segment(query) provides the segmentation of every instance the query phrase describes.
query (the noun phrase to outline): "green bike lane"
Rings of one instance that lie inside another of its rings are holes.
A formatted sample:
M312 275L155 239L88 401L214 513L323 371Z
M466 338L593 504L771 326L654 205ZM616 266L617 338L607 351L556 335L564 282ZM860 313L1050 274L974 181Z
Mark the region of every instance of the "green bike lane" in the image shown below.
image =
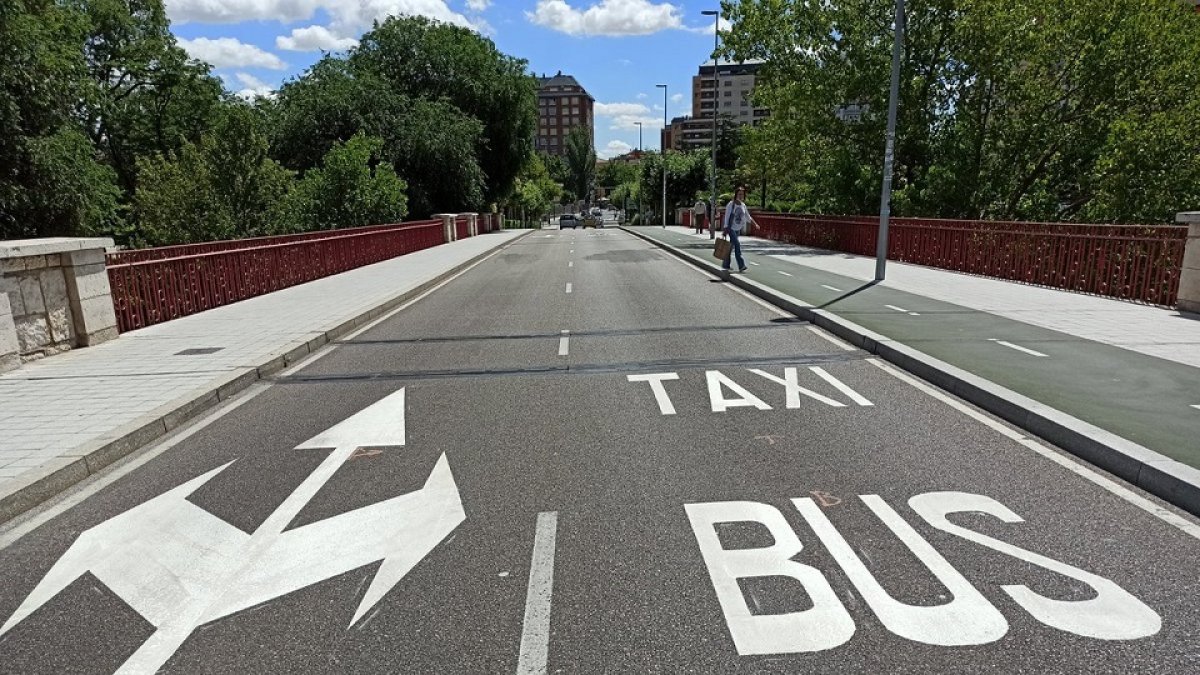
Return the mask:
M793 297L812 308L827 311L874 332L1192 467L1200 468L1200 376L1200 369L912 293L817 269L774 257L799 252L799 247L759 240L744 243L743 251L750 266L744 277ZM697 259L712 263L711 242L668 230L637 227L637 231ZM953 283L956 273L947 272L947 283Z

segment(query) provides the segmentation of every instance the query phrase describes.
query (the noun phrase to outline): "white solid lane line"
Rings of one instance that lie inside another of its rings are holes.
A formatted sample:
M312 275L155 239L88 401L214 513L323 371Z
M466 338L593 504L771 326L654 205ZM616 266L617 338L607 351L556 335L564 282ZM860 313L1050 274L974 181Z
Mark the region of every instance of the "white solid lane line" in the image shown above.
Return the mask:
M527 596L517 670L518 675L546 674L547 670L549 635L557 518L557 512L541 512L538 516L527 592Z
M1200 540L1200 526L1166 508L1162 507L1091 469L1059 453L987 416L964 403L876 358L866 360L871 364L1005 436L1096 485L1195 538Z
M832 291L838 292L842 292L842 290L831 286L822 284L822 287Z
M990 339L988 340L1009 348L1038 357L1048 358L1048 355L1028 348L1005 341L1003 341L996 339Z
M566 285L565 292L568 294L572 293L572 283L567 283Z
M782 271L778 271L778 273L785 276L792 277L793 275L789 273Z
M561 356L567 356L569 353L569 330L563 330L560 339L558 355Z

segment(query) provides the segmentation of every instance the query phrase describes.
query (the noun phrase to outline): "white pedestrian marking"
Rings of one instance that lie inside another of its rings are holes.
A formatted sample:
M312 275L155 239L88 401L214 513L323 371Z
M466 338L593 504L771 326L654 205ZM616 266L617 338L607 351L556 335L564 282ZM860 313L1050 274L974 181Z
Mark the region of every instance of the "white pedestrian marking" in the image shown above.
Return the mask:
M550 627L554 561L556 538L557 512L543 512L538 514L530 571L517 670L518 675L544 675L547 671L549 632Z
M898 306L887 304L885 307L901 313L906 313L909 311Z
M771 410L770 406L750 392L719 371L707 370L706 375L707 385L711 406L713 412L724 412L733 407L753 407L759 410ZM726 387L739 397L737 398L725 398L723 391Z
M565 288L565 292L568 294L572 293L573 287L572 288L572 283L567 283Z
M799 538L779 510L769 505L752 502L739 501L692 504L684 506L736 649L740 655L816 652L834 648L849 641L855 633L855 623L822 572L814 567L792 560L804 549ZM759 614L751 611L738 580L766 577L788 577L800 583L812 604L807 610L776 614ZM767 529L773 542L769 547L745 549L724 549L716 529L718 523L759 523Z
M1036 619L1046 625L1082 636L1106 640L1133 640L1155 635L1161 628L1161 618L1156 612L1112 581L1069 565L1023 549L951 522L946 516L959 513L986 514L1006 523L1024 522L1021 517L991 497L959 492L934 492L914 496L909 501L909 506L933 527L1020 560L1069 578L1091 587L1095 596L1087 600L1062 600L1044 597L1023 584L1002 585L1001 589Z
M1021 444L1041 456L1180 530L1196 539L1200 539L1200 526L1168 509L1153 502L1072 459L1050 449L1035 440L1028 438L999 422L985 415L966 404L878 359L871 358L866 361L883 371L938 400L976 421Z
M842 292L842 290L838 288L823 284L822 283L822 287L832 291L838 292Z
M784 271L776 271L780 274L785 276L792 277L793 275Z
M349 625L357 624L402 578L465 519L462 503L444 453L420 490L286 531L288 525L353 453L363 447L393 447L405 444L403 388L297 447L301 449L332 450L321 463L252 534L247 534L188 501L189 496L233 463L227 463L82 533L0 630L2 635L88 571L158 629L117 671L125 673L157 672L197 627L349 571L381 561Z
M677 373L660 373L628 375L626 379L630 382L648 382L662 415L675 415L676 411L665 389L664 381L680 379Z
M569 352L569 330L563 330L560 338L558 354L560 356L567 356Z
M989 339L989 341L995 342L1000 345L1038 357L1048 357L1048 355L1028 348L1005 341L1003 341L996 339Z
M830 374L820 367L810 367L810 370L843 393L860 406L873 406L873 403L859 394L853 389Z
M1006 635L1008 623L1001 613L926 540L877 495L861 495L861 499L902 543L917 557L951 595L952 600L947 603L927 606L907 604L896 600L881 586L843 536L839 533L819 506L810 498L792 499L793 503L812 529L883 624L892 633L913 641L940 646L962 646L988 644Z
M787 367L784 372L783 379L759 369L749 369L749 371L773 382L783 385L786 391L786 408L793 409L801 407L801 395L809 397L832 407L846 407L845 404L802 387L798 383L798 370L794 367Z

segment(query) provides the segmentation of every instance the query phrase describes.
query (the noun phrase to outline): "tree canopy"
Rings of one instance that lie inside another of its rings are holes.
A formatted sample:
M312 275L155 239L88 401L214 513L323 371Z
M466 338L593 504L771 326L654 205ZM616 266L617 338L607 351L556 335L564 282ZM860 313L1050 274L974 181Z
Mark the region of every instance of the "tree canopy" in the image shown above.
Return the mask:
M1200 206L1200 136L1194 129L1200 116L1200 19L1189 3L1163 0L909 0L902 62L893 208L897 214L947 217L1152 222L1170 220L1174 212ZM771 119L748 134L741 156L811 211L867 214L878 208L892 40L893 0L782 3L741 1L724 3L735 28L725 36L726 56L767 60L756 86L757 102L772 109ZM851 105L865 113L855 122L842 113Z

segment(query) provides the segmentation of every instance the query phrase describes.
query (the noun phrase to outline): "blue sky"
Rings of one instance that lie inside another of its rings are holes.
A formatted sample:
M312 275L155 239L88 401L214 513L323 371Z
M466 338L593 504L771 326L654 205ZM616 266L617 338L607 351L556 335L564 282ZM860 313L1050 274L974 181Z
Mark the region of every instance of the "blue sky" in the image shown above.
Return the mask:
M531 71L538 74L561 72L574 75L596 100L596 149L602 158L638 147L637 120L644 123L643 147L657 150L663 117L663 92L654 85L668 84L667 117L691 114L691 79L700 63L712 57L713 21L699 12L720 6L717 0L666 2L658 0L164 0L176 36L191 55L213 64L229 90L247 95L266 94L288 79L297 76L321 57L321 50L339 51L352 45L373 20L395 14L416 14L473 28L494 41L501 52L527 60Z

